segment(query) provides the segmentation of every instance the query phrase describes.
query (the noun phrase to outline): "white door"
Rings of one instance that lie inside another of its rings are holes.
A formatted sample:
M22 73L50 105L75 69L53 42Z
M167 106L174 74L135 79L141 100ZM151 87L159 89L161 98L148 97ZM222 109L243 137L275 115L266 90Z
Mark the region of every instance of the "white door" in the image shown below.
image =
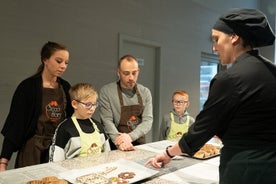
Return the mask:
M153 114L154 120L152 129L146 137L146 142L151 142L157 140L159 133L159 122L160 116L159 118L160 113L159 104L159 90L160 82L159 84L160 62L160 45L154 42L137 38L122 34L120 34L119 49L119 58L126 54L130 54L137 58L139 64L140 70L139 78L137 82L149 88L151 92L153 101Z

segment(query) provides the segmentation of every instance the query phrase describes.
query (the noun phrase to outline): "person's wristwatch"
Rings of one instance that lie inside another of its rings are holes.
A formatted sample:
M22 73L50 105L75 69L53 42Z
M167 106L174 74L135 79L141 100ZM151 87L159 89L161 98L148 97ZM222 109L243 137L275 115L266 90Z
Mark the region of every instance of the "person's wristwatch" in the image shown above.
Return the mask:
M171 158L175 157L169 153L168 149L173 146L171 146L171 145L167 147L166 148L166 154Z

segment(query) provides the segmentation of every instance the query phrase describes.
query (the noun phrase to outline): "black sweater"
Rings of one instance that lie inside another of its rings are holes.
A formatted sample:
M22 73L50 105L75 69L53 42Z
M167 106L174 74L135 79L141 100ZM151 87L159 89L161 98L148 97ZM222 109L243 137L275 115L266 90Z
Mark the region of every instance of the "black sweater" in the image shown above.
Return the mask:
M37 75L28 78L22 81L18 86L13 96L10 108L10 110L1 133L3 134L4 138L3 146L2 147L1 158L5 158L10 159L13 152L18 151L27 140L34 135L38 119L41 113L42 99L42 75ZM71 87L69 83L61 78L58 78L58 81L62 87L65 93L66 97L67 104L66 109L66 117L70 117L73 113L73 109L70 102L70 97L68 92Z

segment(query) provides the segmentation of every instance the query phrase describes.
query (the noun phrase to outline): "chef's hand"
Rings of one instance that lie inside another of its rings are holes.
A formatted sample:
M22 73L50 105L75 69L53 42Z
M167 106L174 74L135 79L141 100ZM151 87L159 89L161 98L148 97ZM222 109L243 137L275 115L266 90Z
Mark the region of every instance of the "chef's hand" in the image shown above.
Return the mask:
M179 146L178 143L177 143L172 146L168 146L164 152L160 154L159 154L154 158L149 159L145 164L146 165L150 164L154 167L156 168L160 168L167 164L171 161L171 158L182 153L182 151Z
M2 164L0 166L0 172L7 170L6 169L6 165Z
M4 158L1 158L0 161L0 173L2 171L6 171L8 163L8 159Z
M154 158L151 158L143 165L148 166L146 165L150 164L154 167L156 168L160 168L164 166L170 162L171 160L171 158L164 152L159 154Z

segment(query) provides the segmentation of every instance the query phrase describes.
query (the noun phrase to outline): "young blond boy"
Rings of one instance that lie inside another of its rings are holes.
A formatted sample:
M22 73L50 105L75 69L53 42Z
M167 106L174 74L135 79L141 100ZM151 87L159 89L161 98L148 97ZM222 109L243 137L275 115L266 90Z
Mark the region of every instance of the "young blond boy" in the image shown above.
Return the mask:
M69 92L71 99L71 104L74 109L74 113L70 119L67 119L56 129L55 134L53 139L53 143L50 149L50 161L59 161L76 157L82 156L86 156L95 155L100 153L104 151L109 151L110 149L107 137L101 124L92 118L92 114L93 115L98 105L97 98L98 100L98 95L96 91L91 84L85 83L78 83L70 88Z

